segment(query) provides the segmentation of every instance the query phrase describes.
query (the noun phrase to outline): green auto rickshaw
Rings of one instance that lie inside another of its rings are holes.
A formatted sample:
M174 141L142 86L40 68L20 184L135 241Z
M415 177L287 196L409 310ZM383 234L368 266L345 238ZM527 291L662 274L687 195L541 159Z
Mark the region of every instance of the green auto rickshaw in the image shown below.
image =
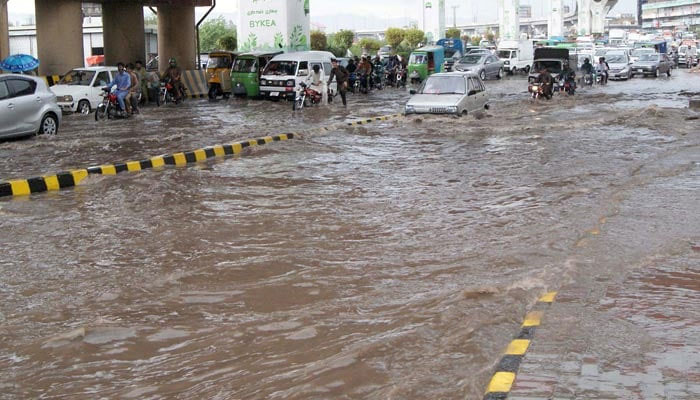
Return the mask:
M256 52L244 53L237 56L231 72L232 91L235 96L259 97L260 93L260 77L268 62L275 56L283 52L279 51L277 52Z
M408 65L408 77L412 83L418 83L423 81L430 75L441 72L443 67L445 50L443 46L426 46L418 49L411 53Z

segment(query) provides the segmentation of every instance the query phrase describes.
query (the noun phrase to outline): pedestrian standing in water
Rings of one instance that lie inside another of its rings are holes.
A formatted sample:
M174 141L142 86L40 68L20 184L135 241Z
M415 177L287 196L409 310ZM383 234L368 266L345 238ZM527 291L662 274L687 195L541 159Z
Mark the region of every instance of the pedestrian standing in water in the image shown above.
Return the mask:
M343 105L346 107L347 105L346 98L346 94L348 86L349 73L346 68L338 64L337 58L332 59L332 68L329 80L328 81L328 86L329 88L334 78L336 79L337 83L337 90L341 97Z

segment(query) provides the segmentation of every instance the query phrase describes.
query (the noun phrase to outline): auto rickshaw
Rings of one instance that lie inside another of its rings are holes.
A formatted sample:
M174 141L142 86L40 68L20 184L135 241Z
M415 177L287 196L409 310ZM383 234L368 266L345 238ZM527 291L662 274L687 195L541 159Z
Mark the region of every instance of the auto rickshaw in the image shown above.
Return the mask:
M412 83L422 82L430 75L441 72L443 67L445 49L441 46L426 46L418 49L411 53L408 65L408 77Z
M247 96L252 98L260 96L260 77L267 63L275 56L283 52L279 51L277 52L251 52L238 55L231 71L231 81L232 91L235 96Z
M230 75L233 64L237 54L229 51L214 51L209 54L209 60L206 69L206 74L209 88L208 95L210 99L215 99L219 96L226 98L231 94L231 83L228 78Z

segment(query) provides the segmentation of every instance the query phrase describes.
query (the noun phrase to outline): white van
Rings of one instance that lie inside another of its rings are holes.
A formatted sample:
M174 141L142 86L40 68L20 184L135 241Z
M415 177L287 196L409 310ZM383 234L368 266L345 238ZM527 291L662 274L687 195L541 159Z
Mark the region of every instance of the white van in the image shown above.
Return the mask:
M529 73L534 60L534 50L532 40L523 39L525 40L504 40L499 43L497 54L499 58L503 63L503 69L512 74L520 70Z
M263 72L260 79L260 95L267 99L282 99L295 100L296 91L300 86L300 82L305 82L309 79L309 75L315 65L319 65L326 80L330 77L332 67L331 60L336 58L332 53L323 51L306 51L302 52L297 52L281 54L276 56L268 63ZM335 95L337 91L337 83L335 79L330 86L331 95Z
M57 102L62 111L67 113L72 112L77 112L86 115L97 108L98 104L102 101L101 88L105 86L112 81L118 70L117 67L101 67L75 68L65 74L58 84L54 85L50 89L57 97Z

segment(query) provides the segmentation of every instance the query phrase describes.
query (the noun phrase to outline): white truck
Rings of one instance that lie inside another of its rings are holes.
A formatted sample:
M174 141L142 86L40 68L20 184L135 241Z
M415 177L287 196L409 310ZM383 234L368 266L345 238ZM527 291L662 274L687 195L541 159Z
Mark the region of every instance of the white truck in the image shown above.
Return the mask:
M610 29L609 34L609 43L611 47L621 47L627 44L628 34L626 30L620 29Z
M519 40L505 40L500 42L497 51L497 55L503 63L503 69L510 74L512 74L520 70L527 72L529 72L533 64L534 52L533 42L530 40L523 39Z

